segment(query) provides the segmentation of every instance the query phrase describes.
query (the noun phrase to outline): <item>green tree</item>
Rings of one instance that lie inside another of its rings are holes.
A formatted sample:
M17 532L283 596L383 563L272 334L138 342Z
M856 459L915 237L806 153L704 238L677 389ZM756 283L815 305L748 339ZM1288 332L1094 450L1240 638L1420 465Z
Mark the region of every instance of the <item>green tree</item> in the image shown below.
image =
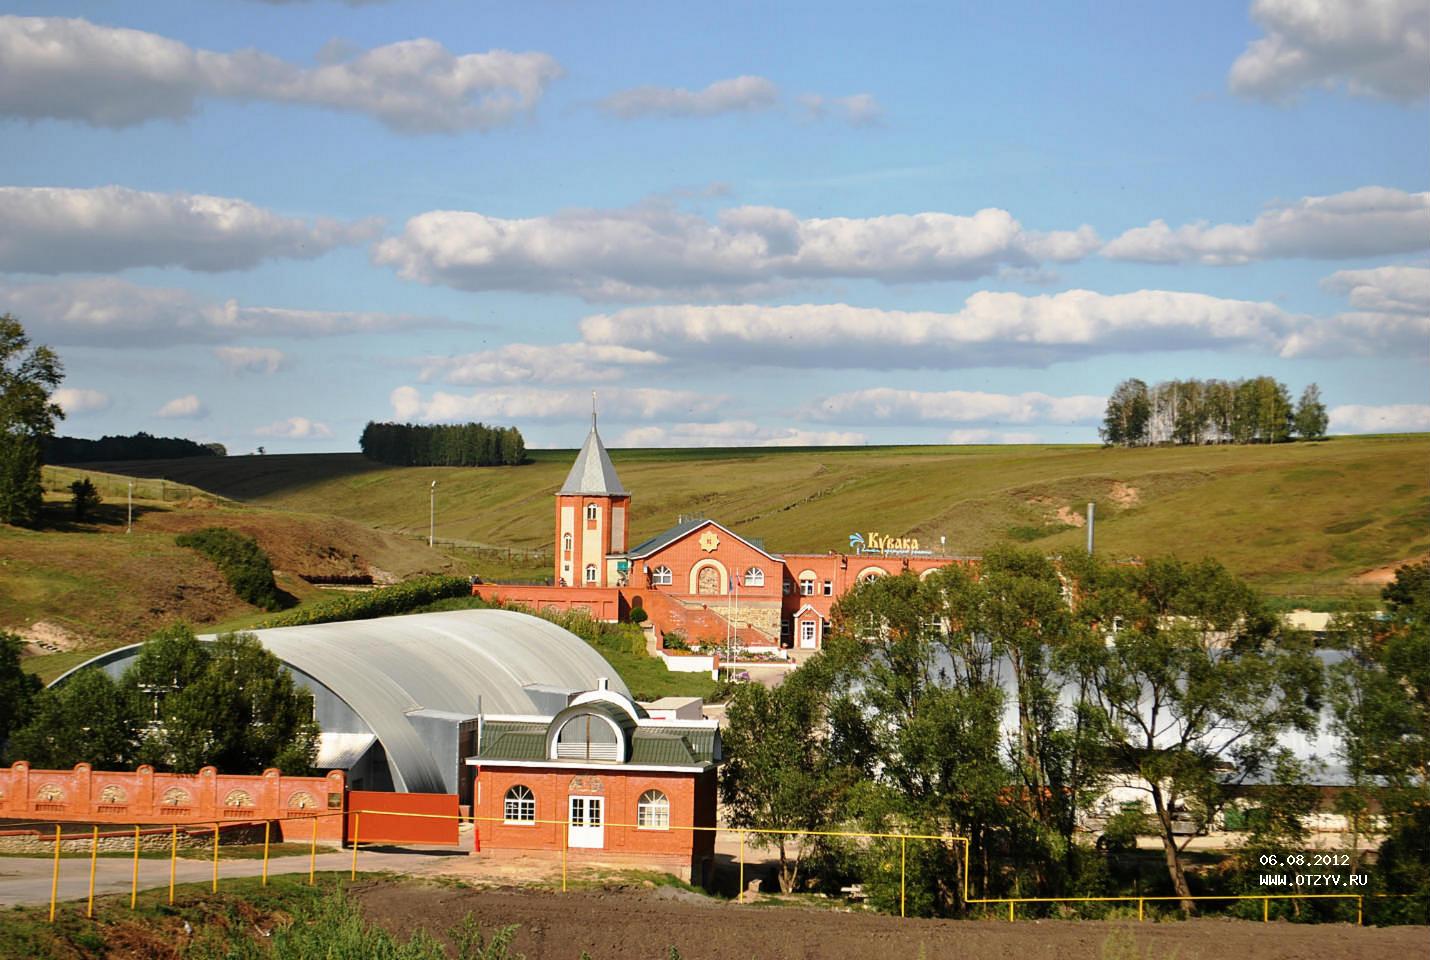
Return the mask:
M1103 424L1099 432L1104 443L1111 446L1132 446L1145 444L1148 439L1148 432L1152 411L1151 399L1147 385L1143 380L1132 378L1119 383L1108 398Z
M1106 732L1105 752L1109 763L1149 795L1169 877L1187 912L1195 910L1182 856L1187 845L1226 803L1231 787L1268 774L1286 753L1279 740L1288 730L1314 731L1322 671L1305 636L1282 630L1279 619L1265 611L1253 591L1212 560L1190 565L1167 557L1139 567L1084 566L1077 587L1080 613L1094 629L1063 652L1069 671L1085 679L1086 706Z
M19 321L9 314L0 315L0 523L32 524L38 521L42 499L40 475L40 451L42 439L53 434L55 422L64 416L62 409L49 398L63 378L62 366L57 355L47 346L32 346Z
M102 502L101 496L90 479L86 477L70 483L71 501L76 520L84 521Z
M3 749L12 732L26 724L32 716L35 699L42 687L40 680L22 669L21 660L23 645L21 638L8 633L0 632L0 760L4 757Z
M132 763L135 744L133 706L124 692L102 669L81 670L62 685L43 690L35 697L32 719L11 736L10 753L13 758L26 760L35 768L67 769L83 761L99 769L125 768Z
M1321 400L1318 384L1311 383L1304 389L1293 414L1294 432L1302 439L1321 439L1325 437L1329 422L1329 418L1324 404Z
M723 809L731 828L787 830L791 833L758 834L753 837L756 846L774 846L778 852L780 889L785 893L798 889L802 857L809 849L808 840L797 839L794 832L826 829L833 817L841 782L823 746L827 700L819 682L819 665L807 665L773 690L758 684L744 684L736 692L727 707L728 728L722 734L726 759L720 782Z

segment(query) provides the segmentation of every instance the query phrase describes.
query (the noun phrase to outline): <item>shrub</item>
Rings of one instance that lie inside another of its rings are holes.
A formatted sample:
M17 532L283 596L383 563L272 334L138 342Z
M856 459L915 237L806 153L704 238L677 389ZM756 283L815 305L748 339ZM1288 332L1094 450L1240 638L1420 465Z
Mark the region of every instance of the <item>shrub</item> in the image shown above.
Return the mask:
M689 644L683 634L677 631L671 631L664 634L663 641L663 647L668 650L683 650L687 651L691 649Z
M89 478L85 477L72 483L69 488L72 496L72 505L76 519L82 521L102 502L102 498Z
M408 613L442 599L470 595L470 582L467 578L448 576L429 576L362 593L348 594L264 620L258 628L296 626L337 621L366 619Z
M642 624L648 619L648 615L642 607L636 606L631 609L628 615L629 622L636 624Z
M236 594L245 601L268 611L275 611L284 608L286 598L278 589L274 581L271 561L254 538L226 528L210 527L175 537L176 544L197 550L215 563Z

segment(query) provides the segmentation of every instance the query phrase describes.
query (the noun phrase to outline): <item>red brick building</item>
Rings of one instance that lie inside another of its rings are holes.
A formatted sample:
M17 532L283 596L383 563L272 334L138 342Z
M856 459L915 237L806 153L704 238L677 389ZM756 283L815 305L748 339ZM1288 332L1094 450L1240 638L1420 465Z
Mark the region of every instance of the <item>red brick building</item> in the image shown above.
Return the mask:
M593 421L592 428L556 498L553 587L482 584L473 589L484 596L541 608L581 609L600 619L615 620L637 607L645 610L659 634L678 630L691 640L717 643L736 636L741 646L814 650L822 646L832 605L850 588L865 579L911 571L921 576L961 559L937 555L912 538L888 538L876 533L850 534L852 553L774 554L761 541L745 538L710 518L683 518L671 528L632 547L627 546L632 495L623 487Z
M474 807L483 855L509 853L550 856L566 847L570 858L664 866L688 881L708 883L713 865L717 765L721 759L718 727L714 720L655 720L637 703L606 687L579 695L553 717L485 715L478 733L477 753L465 761L475 772Z

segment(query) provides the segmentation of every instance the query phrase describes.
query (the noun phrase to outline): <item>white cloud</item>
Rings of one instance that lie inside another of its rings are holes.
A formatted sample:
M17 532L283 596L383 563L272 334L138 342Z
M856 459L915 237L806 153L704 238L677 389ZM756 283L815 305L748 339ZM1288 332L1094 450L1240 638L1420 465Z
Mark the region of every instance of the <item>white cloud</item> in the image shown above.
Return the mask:
M832 278L871 278L887 283L970 279L990 275L1007 266L1028 267L1045 260L1074 261L1095 251L1100 241L1091 227L1047 233L1026 230L1008 211L989 208L967 216L933 212L865 218L800 218L785 209L748 206L723 210L715 222L660 202L622 210L574 210L528 219L503 219L465 211L432 211L409 219L401 233L374 246L373 261L393 268L405 279L475 291L498 289L572 293L588 299L650 299L674 295L700 300L767 295L801 282Z
M811 404L804 412L805 418L842 423L892 422L909 424L931 422L962 423L1045 423L1064 424L1097 422L1104 413L1106 398L1102 396L1078 395L1060 397L1038 392L1007 394L959 390L930 392L880 387L837 394Z
M62 408L68 417L108 409L111 404L111 398L106 394L98 390L78 388L61 388L54 391L51 400Z
M621 447L744 447L843 446L864 444L868 439L862 433L835 431L813 431L794 428L765 427L748 420L736 420L710 423L678 423L661 426L645 426L633 428L620 435L613 445Z
M1392 405L1345 405L1333 407L1329 412L1329 432L1334 433L1382 433L1430 431L1430 404L1396 404Z
M254 435L294 440L307 439L322 439L332 437L332 429L324 423L299 416L294 416L254 429Z
M948 444L1035 444L1041 442L1041 438L1036 434L1023 432L1006 432L980 428L952 430L945 438Z
M591 394L583 390L548 390L516 387L512 389L479 391L464 395L439 391L426 398L414 386L401 386L392 391L390 398L395 418L402 421L441 422L506 422L535 419L567 420L590 416ZM609 420L620 422L652 418L669 419L673 417L696 418L710 415L729 402L726 397L704 393L656 388L618 388L603 389L599 396L601 415Z
M194 394L188 394L173 399L164 404L155 414L161 418L176 419L201 419L207 417L208 410L198 396Z
M457 385L539 382L593 382L618 380L625 376L628 367L643 367L664 363L666 359L655 353L618 346L590 345L581 343L535 344L511 343L498 348L452 357L429 357L422 360L420 377L424 383L437 379Z
M1273 258L1341 259L1410 252L1430 247L1430 192L1409 194L1396 189L1369 186L1330 196L1305 197L1293 203L1272 205L1250 225L1194 223L1172 229L1164 220L1154 220L1147 226L1129 230L1103 247L1104 257L1154 263L1196 262L1211 265L1233 265Z
M948 368L993 365L1037 366L1094 354L1254 346L1273 351L1307 321L1269 303L1222 299L1202 294L1151 290L1115 295L1075 290L1034 296L983 291L970 296L956 313L894 311L837 304L682 306L641 307L585 317L581 324L583 340L596 345L638 345L674 359L770 366L884 369Z
M281 215L238 199L201 195L144 192L116 186L85 189L0 187L0 270L51 274L69 272L110 272L128 268L178 266L201 271L245 270L273 258L313 259L336 247L373 239L381 225L375 220L347 224L325 218L309 221Z
M547 53L503 51L456 55L432 39L411 39L361 52L350 60L303 67L253 49L225 53L192 48L178 41L143 31L103 26L82 19L0 16L0 113L30 119L52 118L76 120L99 126L123 127L159 118L180 119L193 113L199 100L210 97L295 103L365 114L403 133L452 132L500 126L531 110L563 70Z
M779 91L776 85L764 77L744 75L714 82L700 90L654 86L644 86L617 92L600 101L597 106L605 112L627 119L648 116L707 116L726 113L756 111L770 108L778 103Z
M1410 265L1391 265L1371 269L1338 271L1322 281L1323 288L1346 295L1353 310L1307 325L1287 339L1280 351L1283 356L1322 356L1389 355L1430 360L1430 268Z
M247 337L314 337L372 333L427 327L453 326L450 321L410 315L339 311L318 311L242 305L233 299L215 304L184 290L140 286L119 278L100 277L25 284L0 284L0 300L9 311L22 318L37 340L53 344L124 347L151 349L159 342L169 344L230 342Z
M809 118L819 120L831 115L844 120L854 126L876 126L883 122L884 114L883 108L872 94L862 93L844 97L829 97L817 94L807 94L799 96L798 101Z
M286 358L283 352L275 348L251 347L219 347L214 350L215 355L231 374L257 373L267 375L273 375L285 365Z
M1237 94L1283 102L1306 87L1345 87L1351 94L1409 101L1430 94L1430 6L1421 0L1255 0L1250 15L1266 30L1266 36L1253 41L1230 69L1229 86Z

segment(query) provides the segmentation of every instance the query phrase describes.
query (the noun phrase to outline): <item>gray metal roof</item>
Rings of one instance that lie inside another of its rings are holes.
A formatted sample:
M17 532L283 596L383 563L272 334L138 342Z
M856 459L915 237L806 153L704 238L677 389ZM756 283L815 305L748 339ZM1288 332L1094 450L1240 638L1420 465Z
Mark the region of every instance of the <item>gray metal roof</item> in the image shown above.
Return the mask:
M709 524L778 563L782 558L767 551L763 546L761 541L753 541L738 534L716 521L706 518L691 518L680 522L664 531L642 542L629 550L627 556L634 559L646 557L698 529Z
M616 671L584 640L556 625L531 615L505 610L464 610L251 631L264 646L290 667L315 679L348 705L365 722L383 745L397 790L412 792L446 792L442 771L448 758L436 758L407 715L442 713L458 718L476 716L479 704L484 713L527 715L544 713L538 691L558 687L574 692L596 689L599 678L607 677L611 689L630 695ZM97 657L74 670L95 666L120 669L120 660L137 655L138 644ZM71 671L54 682L59 683L76 671Z
M613 495L624 496L629 494L622 485L606 450L601 441L593 418L592 427L559 493L564 494Z

